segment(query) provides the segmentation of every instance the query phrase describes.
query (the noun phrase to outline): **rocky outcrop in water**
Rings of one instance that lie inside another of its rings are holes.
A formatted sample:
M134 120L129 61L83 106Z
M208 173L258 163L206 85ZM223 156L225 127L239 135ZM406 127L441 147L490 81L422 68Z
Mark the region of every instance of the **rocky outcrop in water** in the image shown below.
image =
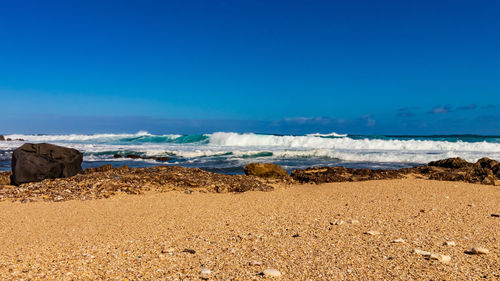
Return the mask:
M5 137L2 135L0 135L0 141L5 141Z
M292 172L292 178L302 183L317 183L340 182L403 178L411 176L433 180L456 181L461 181L471 183L476 183L490 185L500 184L500 165L498 161L487 158L483 158L474 163L470 163L460 158L450 158L431 162L425 166L395 170L352 169L341 167L326 167L302 169L296 170Z
M128 154L124 156L123 156L119 154L115 154L114 153L113 158L124 158L135 159L154 160L160 162L167 162L169 159L169 157L165 156L142 156L134 154Z
M83 172L81 165L83 157L82 153L75 149L63 147L44 143L36 144L27 143L14 150L11 161L12 173L12 184L17 185L24 183L41 181L45 179L65 178L70 177Z

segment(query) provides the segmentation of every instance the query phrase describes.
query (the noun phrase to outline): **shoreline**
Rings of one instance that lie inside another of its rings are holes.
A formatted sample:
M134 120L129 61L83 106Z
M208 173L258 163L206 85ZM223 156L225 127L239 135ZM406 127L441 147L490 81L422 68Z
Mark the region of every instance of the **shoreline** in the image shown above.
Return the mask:
M330 183L317 185L293 184L287 187L279 186L272 192L255 192L215 194L198 192L186 193L182 191L162 192L149 191L135 196L121 194L102 200L20 203L0 202L0 235L3 240L0 250L0 276L4 279L34 278L43 279L76 280L92 278L114 280L201 279L200 271L205 268L210 270L209 280L264 280L269 278L258 275L269 267L281 271L280 280L317 280L440 279L471 279L494 280L500 277L498 266L500 259L500 219L490 215L500 213L500 190L496 186L454 182L413 179L394 179L373 181ZM415 249L451 256L448 265L411 252ZM489 255L471 255L464 253L477 245L490 250ZM454 241L456 246L442 245L447 241ZM370 231L379 231L379 235L366 235ZM402 238L405 243L391 243Z
M47 179L37 182L23 183L19 186L11 185L11 172L0 172L0 201L7 200L26 202L39 201L62 201L78 199L83 200L107 198L121 193L132 194L141 194L149 190L163 191L180 190L190 193L194 191L218 193L256 191L273 191L275 186L303 183L312 183L317 184L337 182L356 182L374 180L413 178L446 181L477 183L496 186L500 185L500 165L498 161L487 158L481 158L475 163L471 163L459 158L449 158L431 162L424 166L393 170L371 169L356 169L341 167L312 167L305 169L298 169L289 174L278 165L268 163L263 165L259 163L249 164L244 167L245 175L230 175L210 172L197 168L189 168L178 166L157 166L145 168L114 167L110 164L95 168L88 168L80 174L65 178Z

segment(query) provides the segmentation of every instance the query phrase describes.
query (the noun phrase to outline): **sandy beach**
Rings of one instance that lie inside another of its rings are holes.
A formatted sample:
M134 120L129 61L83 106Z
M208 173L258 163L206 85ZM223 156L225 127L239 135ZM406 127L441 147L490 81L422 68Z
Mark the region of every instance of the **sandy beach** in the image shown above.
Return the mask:
M8 201L0 202L0 280L166 280L271 280L498 280L500 276L500 218L496 216L500 213L500 189L496 186L463 183L409 179L314 185L309 184L280 187L270 192L255 191L220 194L195 192L188 194L181 191L158 192L151 191L141 195L118 195L105 199L81 201L13 203ZM452 261L445 263L411 252L415 249L450 256ZM280 277L262 276L262 272L270 267L282 273ZM478 246L489 249L489 254L475 255L467 252ZM456 242L454 247L444 242Z

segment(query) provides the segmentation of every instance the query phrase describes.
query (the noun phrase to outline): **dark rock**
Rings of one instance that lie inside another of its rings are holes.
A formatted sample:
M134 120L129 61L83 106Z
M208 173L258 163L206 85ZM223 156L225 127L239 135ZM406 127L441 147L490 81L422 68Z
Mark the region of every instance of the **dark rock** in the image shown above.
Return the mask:
M114 153L113 158L122 158L123 156L119 154L115 154Z
M0 172L0 185L10 185L10 182L11 172Z
M409 176L426 179L446 181L459 181L489 185L495 185L500 179L500 162L487 158L483 158L474 164L459 158L451 158L432 162L427 166L422 166L411 168L405 168L396 170L351 169L343 167L324 167L310 168L302 170L296 170L292 172L292 178L300 182L307 183L307 182L320 183L335 182L372 180L402 178Z
M0 135L0 141L5 141L5 137L2 135Z
M398 170L383 170L361 169L353 169L342 167L320 167L318 168L311 168L295 170L292 173L292 178L302 183L307 183L311 182L316 184L332 182L341 182L364 181L369 180L392 179L402 178L403 176Z
M479 166L484 169L489 170L490 170L493 175L500 179L500 163L497 161L492 159L486 158L481 158L481 159L477 161L474 165L475 167Z
M275 164L269 163L252 163L244 166L244 171L246 175L257 176L257 177L268 178L288 178L290 177L288 173L282 168L279 166Z
M495 178L491 176L488 176L484 178L481 182L481 184L488 185L495 185Z
M145 159L150 159L160 162L165 162L169 160L169 157L163 156L149 156L147 157L142 158Z
M435 166L445 168L457 169L464 168L472 166L472 164L461 158L457 157L458 158L451 158L435 161L429 163L428 166Z
M110 164L105 164L105 165L95 168L89 168L85 169L84 173L87 174L98 172L105 172L113 169L113 166Z
M196 252L196 251L192 249L187 248L185 249L181 252L185 252L191 254L195 254Z
M142 157L138 155L132 154L128 154L124 157L132 159L142 159Z
M83 172L81 166L83 154L77 150L45 143L37 144L27 143L13 151L11 167L12 167L12 184L17 185L24 183L41 181L45 179L64 178L70 177Z
M11 138L7 138L6 141L12 141L12 139Z

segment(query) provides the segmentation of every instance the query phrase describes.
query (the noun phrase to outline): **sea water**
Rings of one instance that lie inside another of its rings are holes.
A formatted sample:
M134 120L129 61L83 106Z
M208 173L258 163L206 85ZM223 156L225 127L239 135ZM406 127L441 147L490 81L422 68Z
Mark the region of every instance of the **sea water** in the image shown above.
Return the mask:
M215 172L234 174L242 173L244 164L255 162L270 162L280 165L290 172L294 169L315 166L340 166L360 168L392 169L417 166L435 160L453 157L461 157L468 161L475 161L483 157L500 160L500 136L460 135L424 136L377 136L339 134L335 133L325 134L313 133L305 135L277 135L249 133L218 132L209 134L191 135L168 134L156 135L142 131L135 134L49 135L30 135L12 134L4 137L14 139L23 139L27 142L36 143L45 142L77 149L84 154L83 167L95 167L107 164L115 166L128 165L132 167L145 167L159 165L179 165L187 167L196 167ZM10 170L10 160L13 150L24 143L19 141L0 141L0 170ZM143 156L168 156L170 160L166 162L160 162L150 159L113 158L115 154L127 155L132 154Z

